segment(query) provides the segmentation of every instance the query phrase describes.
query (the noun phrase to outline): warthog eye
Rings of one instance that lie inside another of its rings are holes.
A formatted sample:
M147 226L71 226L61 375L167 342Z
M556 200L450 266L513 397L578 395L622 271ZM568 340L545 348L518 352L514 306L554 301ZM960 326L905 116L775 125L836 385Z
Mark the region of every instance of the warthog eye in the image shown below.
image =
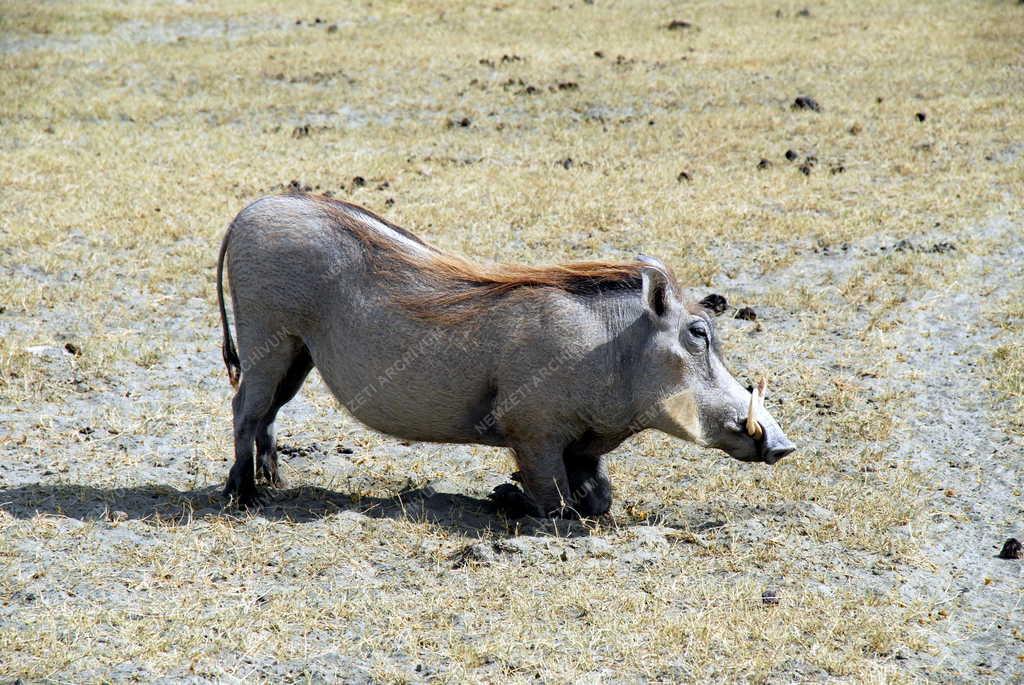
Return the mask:
M689 333L696 338L703 338L706 343L709 339L709 332L706 325L701 322L695 322L689 326Z

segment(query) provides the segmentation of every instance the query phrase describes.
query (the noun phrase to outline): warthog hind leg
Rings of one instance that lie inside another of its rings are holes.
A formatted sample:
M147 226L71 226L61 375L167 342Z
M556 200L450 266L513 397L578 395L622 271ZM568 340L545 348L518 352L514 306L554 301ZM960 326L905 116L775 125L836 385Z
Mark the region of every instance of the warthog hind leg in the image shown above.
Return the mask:
M297 394L313 366L308 349L303 345L296 354L284 377L278 383L271 407L258 424L255 437L257 460L257 477L273 487L286 487L286 481L279 472L275 425L278 411Z
M224 491L224 496L235 501L241 508L258 508L262 503L255 483L254 462L254 439L259 417L265 412L273 396L265 384L244 376L233 400L235 453L235 461L230 471Z
M273 435L273 422L280 405L276 401L288 394L287 400L292 398L301 383L285 383L290 377L289 373L301 350L305 350L301 340L282 333L258 337L251 331L271 329L254 327L248 328L246 337L239 336L239 351L241 355L241 379L238 390L233 400L235 451L235 461L229 473L224 495L244 508L254 508L262 505L262 498L256 486L256 464L254 446L258 443L260 449L261 475L276 474L276 448ZM264 464L273 464L269 470Z

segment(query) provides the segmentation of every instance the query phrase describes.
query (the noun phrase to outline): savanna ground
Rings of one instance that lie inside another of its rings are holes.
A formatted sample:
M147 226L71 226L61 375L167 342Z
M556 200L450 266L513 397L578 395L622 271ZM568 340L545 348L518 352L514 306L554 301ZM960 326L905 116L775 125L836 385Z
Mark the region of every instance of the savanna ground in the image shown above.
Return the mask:
M0 14L0 676L28 680L519 681L1021 681L1024 677L1023 562L995 558L1006 537L1024 537L1024 211L1024 6L1016 2L539 2L360 4L6 2ZM258 515L224 508L218 493L230 464L230 390L220 358L213 269L222 230L245 203L293 182L368 206L441 246L483 260L542 262L655 254L669 262L697 298L713 292L757 311L758 322L719 319L731 365L744 381L762 372L771 376L770 408L801 449L774 467L743 464L660 435L640 434L610 460L616 503L606 519L581 523L505 520L485 498L514 469L507 454L489 448L402 444L367 430L342 413L315 377L279 420L286 488ZM816 99L821 111L790 107L801 94Z

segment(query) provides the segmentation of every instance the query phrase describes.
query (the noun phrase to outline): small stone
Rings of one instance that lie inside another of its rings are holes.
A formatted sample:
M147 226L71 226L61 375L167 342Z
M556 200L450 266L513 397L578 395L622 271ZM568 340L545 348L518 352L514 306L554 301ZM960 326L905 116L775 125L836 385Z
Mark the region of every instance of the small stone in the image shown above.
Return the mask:
M66 352L74 356L81 356L81 348L73 342L69 342L64 344L64 348Z
M804 163L799 167L799 171L808 177L810 175L812 168L812 164L808 163Z
M759 169L767 169L771 167L773 163L767 159L763 158L758 162L757 167Z
M680 30L692 28L692 23L688 21L680 20L673 20L665 27L669 30Z
M743 307L738 310L735 316L736 320L737 319L752 321L757 321L757 316L756 311L749 307Z
M352 183L354 187L362 187L366 185L365 178L360 176L356 176L352 179Z
M858 123L854 123L856 124L851 125L848 130L851 135L859 135L863 131L863 127Z
M779 603L779 590L775 588L770 588L763 591L761 597L762 603L768 606L777 606Z
M1024 558L1024 546L1015 538L1008 538L999 553L998 557L1002 559L1020 559Z
M337 32L338 30L338 25L336 24L331 24L326 29L327 33L332 34Z
M927 117L926 113L922 112L917 112L919 113L916 113L915 117L918 122L925 122Z
M785 154L785 158L789 161L795 161L799 157L798 153L791 149L788 149Z
M686 182L692 181L691 175L685 171L681 171L677 176L677 182L688 181Z

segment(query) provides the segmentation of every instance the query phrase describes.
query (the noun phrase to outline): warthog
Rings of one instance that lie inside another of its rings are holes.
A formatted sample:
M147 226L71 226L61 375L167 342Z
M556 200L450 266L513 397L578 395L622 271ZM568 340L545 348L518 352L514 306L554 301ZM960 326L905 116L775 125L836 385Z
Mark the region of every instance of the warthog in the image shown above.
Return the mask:
M366 426L406 440L500 446L513 449L529 509L536 514L603 515L611 505L611 489L603 456L632 435L649 427L724 452L740 460L773 463L796 449L762 405L763 393L746 391L724 367L712 318L703 308L681 301L681 290L670 270L658 260L643 256L635 262L583 262L551 266L479 265L442 251L361 207L318 196L296 194L261 198L238 213L224 237L218 262L218 297L223 326L223 356L237 393L233 399L235 458L224 493L244 506L260 502L255 475L280 486L274 424L279 409L294 397L314 365L340 403ZM238 346L232 342L223 295L223 270L227 265Z

